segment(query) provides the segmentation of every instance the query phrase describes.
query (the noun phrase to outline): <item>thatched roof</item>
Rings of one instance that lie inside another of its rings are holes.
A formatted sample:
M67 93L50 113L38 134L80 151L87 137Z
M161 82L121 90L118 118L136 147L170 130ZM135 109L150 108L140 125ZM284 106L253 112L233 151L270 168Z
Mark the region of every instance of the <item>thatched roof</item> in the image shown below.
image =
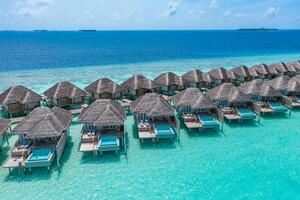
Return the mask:
M1 118L0 119L0 135L1 135L9 128L11 121L12 120Z
M94 126L100 126L113 125L117 126L118 125L123 125L126 118L126 114L124 108L111 99L101 99L97 100L87 107L83 109L78 119L79 122L84 123L93 123Z
M190 71L186 73L183 75L181 76L189 83L198 83L204 80L203 76L203 72L202 72L199 70L192 70L194 71Z
M271 73L267 65L265 64L258 64L260 65L255 65L249 68L253 76L255 75L255 71L258 75L266 75L271 74Z
M178 76L172 72L166 72L156 77L153 81L154 84L161 86L168 86L177 85L179 86L184 85L188 83L188 81L183 78Z
M37 138L52 137L56 137L61 135L63 131L67 130L72 120L72 116L70 111L57 107L51 109L45 108L36 108L28 115L13 129L12 134L26 134L26 138Z
M290 72L296 72L300 71L300 61L292 61L294 62L290 62L286 64L287 67Z
M288 88L289 83L290 79L290 77L286 76L281 76L279 77L278 77L269 81L269 85L275 89L280 91L281 90L287 90Z
M274 63L269 66L269 69L272 74L284 73L288 71L288 69L285 63L281 62L277 63Z
M16 85L18 86L11 87L3 92L4 93L0 94L0 104L3 105L7 105L17 103L25 104L27 103L38 102L42 100L42 99L40 95L25 87L21 85Z
M296 93L300 92L300 80L294 79L292 77L289 81L288 86L288 91L291 92L298 92Z
M135 90L142 89L150 89L148 90L155 88L155 85L152 80L146 78L145 76L141 75L135 75L130 78L122 83L121 86L125 89Z
M203 80L208 83L211 83L215 81L215 79L207 72L203 74Z
M145 114L150 117L161 116L173 116L174 114L173 108L163 99L161 95L154 93L148 93L140 97L136 100L132 102L131 107L132 112L135 113L141 113Z
M212 77L217 80L220 80L230 78L228 75L228 71L224 68L222 67L218 67L220 68L213 69L208 72L209 75L210 73L211 77Z
M121 92L123 89L122 87L111 80L107 78L102 78L97 80L85 88L85 91L96 94L111 93L113 93L112 94Z
M243 65L241 66L235 67L229 70L229 71L234 73L241 77L245 78L246 77L250 77L251 75L248 67L247 67Z
M49 98L54 98L56 99L68 97L66 98L74 98L85 97L86 95L85 91L84 91L78 87L70 83L71 82L63 81L65 82L60 82L56 84L43 93L43 94Z
M212 101L197 88L188 88L183 91L171 97L172 101L175 105L176 106L188 106L194 109L208 109L215 108L215 106Z
M222 84L209 90L208 91L207 93L211 100L224 100L230 102L251 102L251 101L248 96L244 94L244 93L231 83L224 83Z
M256 79L239 86L239 89L243 92L248 95L255 95L263 97L274 97L281 96L281 94L276 90L269 85L269 83L263 80L259 79Z

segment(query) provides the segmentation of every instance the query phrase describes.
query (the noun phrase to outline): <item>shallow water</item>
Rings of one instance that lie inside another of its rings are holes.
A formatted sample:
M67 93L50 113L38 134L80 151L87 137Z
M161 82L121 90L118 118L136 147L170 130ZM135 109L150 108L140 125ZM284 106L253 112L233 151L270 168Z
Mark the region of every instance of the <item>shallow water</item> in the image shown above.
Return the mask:
M179 140L174 143L163 141L157 144L146 143L141 144L132 130L133 119L130 115L126 122L129 146L127 155L110 153L95 157L91 154L83 154L78 151L81 126L74 117L68 143L61 161L61 172L57 170L56 163L52 166L50 174L46 169L34 169L31 173L24 176L19 176L16 170L10 177L8 170L1 168L9 154L9 146L4 146L0 156L0 199L129 199L252 199L300 199L300 131L299 127L300 111L293 111L291 116L279 117L266 117L262 119L260 124L242 124L224 125L224 131L219 134L214 132L208 132L201 134L189 133L182 127ZM17 84L23 84L37 92L41 93L58 81L67 80L83 88L96 79L106 76L119 83L135 74L140 73L152 78L164 71L172 71L181 74L189 70L197 68L206 71L216 66L223 66L227 68L243 64L251 65L263 62L269 64L273 62L296 60L300 59L300 53L282 53L278 52L264 54L190 59L180 58L151 62L141 62L130 64L101 64L92 66L43 69L31 68L21 70L21 67L16 70L0 70L0 91ZM16 138L11 136L10 141L11 146ZM4 66L5 61L1 60L0 65Z

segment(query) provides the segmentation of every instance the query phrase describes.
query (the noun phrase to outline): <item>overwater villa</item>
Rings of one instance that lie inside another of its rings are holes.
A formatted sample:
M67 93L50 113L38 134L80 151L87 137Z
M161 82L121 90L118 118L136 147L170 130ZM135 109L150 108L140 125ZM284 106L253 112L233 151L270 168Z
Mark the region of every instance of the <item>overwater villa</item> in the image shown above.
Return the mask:
M214 87L215 87L216 83L215 85L215 79L208 73L204 73L203 76L204 81L206 85L205 86L206 89L210 89Z
M270 80L269 82L270 86L281 93L282 97L282 102L289 108L299 108L300 106L300 79L297 77L291 78L287 76L283 76Z
M95 81L86 87L85 90L89 95L91 100L94 101L98 99L121 99L122 97L122 95L123 87L122 87L111 80L107 78L102 78Z
M101 99L97 100L87 107L83 109L78 119L78 122L83 123L81 142L80 146L79 151L84 152L94 152L96 155L98 151L101 155L103 152L110 151L114 151L117 153L123 146L126 150L126 143L124 123L126 118L126 113L122 106L118 104L114 101L110 99Z
M269 69L271 73L273 79L274 78L281 76L290 75L289 70L286 65L285 63L281 62L277 63L274 63L269 66Z
M249 81L253 80L253 77L250 72L249 68L243 65L241 66L235 67L229 70L229 71L234 73L237 74L240 78L240 83L248 82Z
M85 91L74 85L69 82L65 81L56 84L43 93L47 98L46 101L47 106L53 107L54 106L71 109L78 109L84 101L84 99L87 95Z
M25 115L37 107L40 107L40 103L42 99L42 97L38 94L31 90L21 85L16 85L18 86L11 87L3 92L0 96L0 103L2 111L3 116L10 117L16 117L21 115Z
M261 79L256 79L239 86L239 89L249 96L254 102L253 105L254 110L257 114L261 114L263 115L268 113L279 114L283 114L287 112L288 108L282 104L282 97L281 93L270 86L269 82L266 81Z
M211 100L197 88L188 88L175 95L171 99L177 111L180 115L184 124L189 130L193 129L197 129L201 131L205 129L219 129L220 122L217 119L217 108Z
M235 86L231 83L223 83L223 84L216 87L212 89L208 90L207 94L212 101L218 106L220 113L218 114L220 119L227 119L229 122L234 121L239 121L237 122L246 121L252 121L256 119L256 114L251 110L253 110L252 105L252 100L240 90Z
M123 93L126 98L133 100L147 93L152 92L154 91L156 87L152 80L149 79L142 75L135 75L130 78L122 83L121 85L123 88Z
M300 61L291 61L293 62L288 62L286 65L290 73L290 76L295 76L299 74L300 74Z
M201 89L206 88L207 86L206 82L204 80L203 73L202 71L195 69L197 70L193 70L188 72L181 76L186 80L187 84L187 86L190 87L195 87Z
M140 140L148 139L152 139L152 141L162 139L168 139L173 140L179 132L179 128L180 124L176 116L173 108L163 99L161 95L154 93L147 93L133 102L132 102L131 106L131 110L134 117L134 121L137 126L138 133Z
M267 80L271 79L272 74L271 73L269 67L265 64L258 64L260 65L255 65L249 68L251 76L252 75L255 79L259 78L257 79L262 79Z
M1 118L0 119L0 152L1 150L2 143L3 145L5 142L5 140L8 144L8 130L10 129L11 121L12 120Z
M175 94L176 90L177 91L183 90L187 85L188 81L187 81L182 77L178 76L172 72L166 72L156 77L153 81L153 82L158 88L158 92L162 93L162 94L170 96L171 95Z
M208 72L207 73L214 79L215 85L215 86L219 85L223 83L231 82L232 80L228 72L225 68L221 67L213 69Z
M18 139L12 148L11 152L11 156L5 164L3 168L8 168L9 170L15 168L24 169L29 169L37 167L47 167L49 171L49 169L56 156L58 168L60 165L59 161L64 150L65 144L67 143L67 139L69 132L69 127L71 123L72 119L70 111L57 107L51 109L47 108L36 108L28 115L12 130L11 134L18 135Z

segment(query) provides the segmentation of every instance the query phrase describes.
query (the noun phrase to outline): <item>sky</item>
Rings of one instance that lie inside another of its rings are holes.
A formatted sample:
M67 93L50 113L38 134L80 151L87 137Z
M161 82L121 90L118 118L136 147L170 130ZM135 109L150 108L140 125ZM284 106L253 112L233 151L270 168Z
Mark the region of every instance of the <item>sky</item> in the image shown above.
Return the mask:
M213 29L260 28L258 27L271 28L294 29L300 28L300 0L0 0L0 30L30 30L37 29L60 30L94 29L101 30L167 30L190 29L194 30Z

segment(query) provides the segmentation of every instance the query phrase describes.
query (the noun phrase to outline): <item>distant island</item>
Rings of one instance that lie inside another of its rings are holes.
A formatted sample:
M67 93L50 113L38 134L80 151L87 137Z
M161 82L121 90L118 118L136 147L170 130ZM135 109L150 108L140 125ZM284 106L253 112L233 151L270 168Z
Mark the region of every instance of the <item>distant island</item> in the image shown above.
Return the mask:
M280 29L272 28L245 28L241 29L238 29L238 31L277 31Z
M34 30L34 32L47 32L49 30Z
M96 32L96 30L77 30L80 32Z

